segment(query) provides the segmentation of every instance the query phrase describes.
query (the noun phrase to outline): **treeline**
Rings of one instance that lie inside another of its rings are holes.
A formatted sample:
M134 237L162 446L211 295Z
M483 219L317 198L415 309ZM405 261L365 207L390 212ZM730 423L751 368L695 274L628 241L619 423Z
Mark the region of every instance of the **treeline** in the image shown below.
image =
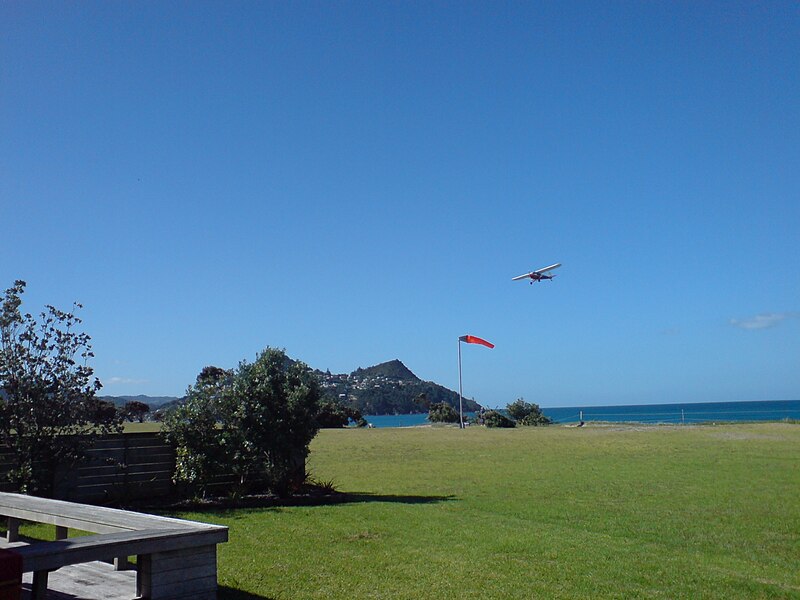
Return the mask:
M538 404L526 402L522 397L507 405L505 411L495 410L480 410L471 418L465 420L465 424L483 425L487 427L512 428L518 425L525 426L539 426L550 425L553 421L543 413ZM459 423L460 415L453 407L444 403L431 404L428 420L433 423Z
M342 400L335 391L329 391L327 395L331 400L335 400L366 415L422 413L428 412L432 404L444 403L454 407L458 406L459 398L458 394L442 386L431 382L418 381L416 382L385 382L380 385L357 390ZM472 400L464 399L464 410L471 411L479 410L480 406Z

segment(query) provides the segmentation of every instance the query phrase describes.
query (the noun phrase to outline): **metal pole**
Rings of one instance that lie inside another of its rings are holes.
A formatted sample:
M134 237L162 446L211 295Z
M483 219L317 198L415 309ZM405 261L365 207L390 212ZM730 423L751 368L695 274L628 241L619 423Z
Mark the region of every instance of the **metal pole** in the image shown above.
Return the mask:
M458 344L458 355L459 377L459 427L462 428L464 427L463 422L463 403L462 378L461 355L461 340L459 337Z

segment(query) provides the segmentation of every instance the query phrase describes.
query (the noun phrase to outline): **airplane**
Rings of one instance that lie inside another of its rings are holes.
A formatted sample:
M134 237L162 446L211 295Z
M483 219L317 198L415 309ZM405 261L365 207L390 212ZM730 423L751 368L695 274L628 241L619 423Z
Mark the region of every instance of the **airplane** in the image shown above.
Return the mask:
M522 280L527 278L531 279L530 283L532 284L537 281L546 280L551 280L556 275L548 274L548 272L561 266L561 263L556 263L554 264L534 271L512 278L512 281Z

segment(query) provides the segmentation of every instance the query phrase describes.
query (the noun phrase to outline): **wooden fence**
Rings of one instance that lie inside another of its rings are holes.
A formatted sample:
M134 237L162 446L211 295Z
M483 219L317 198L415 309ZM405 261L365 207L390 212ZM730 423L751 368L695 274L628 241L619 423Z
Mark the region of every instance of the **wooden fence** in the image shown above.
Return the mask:
M56 473L52 498L88 504L116 504L127 501L163 498L180 492L172 480L175 470L175 450L157 433L125 433L107 435L100 438L88 452L88 459L69 469L64 469ZM6 477L12 463L11 450L0 445L0 492L18 492ZM220 474L206 487L211 494L224 495L236 488L236 477L232 474ZM298 476L302 478L305 472L305 453L297 453L292 465ZM262 473L255 482L256 486L265 484L265 477Z
M84 503L101 504L168 496L174 492L172 478L175 468L175 451L156 433L126 433L108 435L100 438L88 452L88 460L81 463L75 468L56 473L53 498ZM0 446L0 491L15 491L12 484L8 483L6 475L11 465L11 450Z

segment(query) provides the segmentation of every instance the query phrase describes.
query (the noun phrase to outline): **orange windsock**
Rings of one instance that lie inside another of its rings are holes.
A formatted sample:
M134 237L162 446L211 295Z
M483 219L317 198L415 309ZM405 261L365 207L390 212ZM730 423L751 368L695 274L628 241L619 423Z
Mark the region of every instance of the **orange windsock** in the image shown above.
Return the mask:
M460 336L459 340L468 343L480 344L485 346L489 348L494 348L494 344L491 343L483 339L476 336L470 335Z

